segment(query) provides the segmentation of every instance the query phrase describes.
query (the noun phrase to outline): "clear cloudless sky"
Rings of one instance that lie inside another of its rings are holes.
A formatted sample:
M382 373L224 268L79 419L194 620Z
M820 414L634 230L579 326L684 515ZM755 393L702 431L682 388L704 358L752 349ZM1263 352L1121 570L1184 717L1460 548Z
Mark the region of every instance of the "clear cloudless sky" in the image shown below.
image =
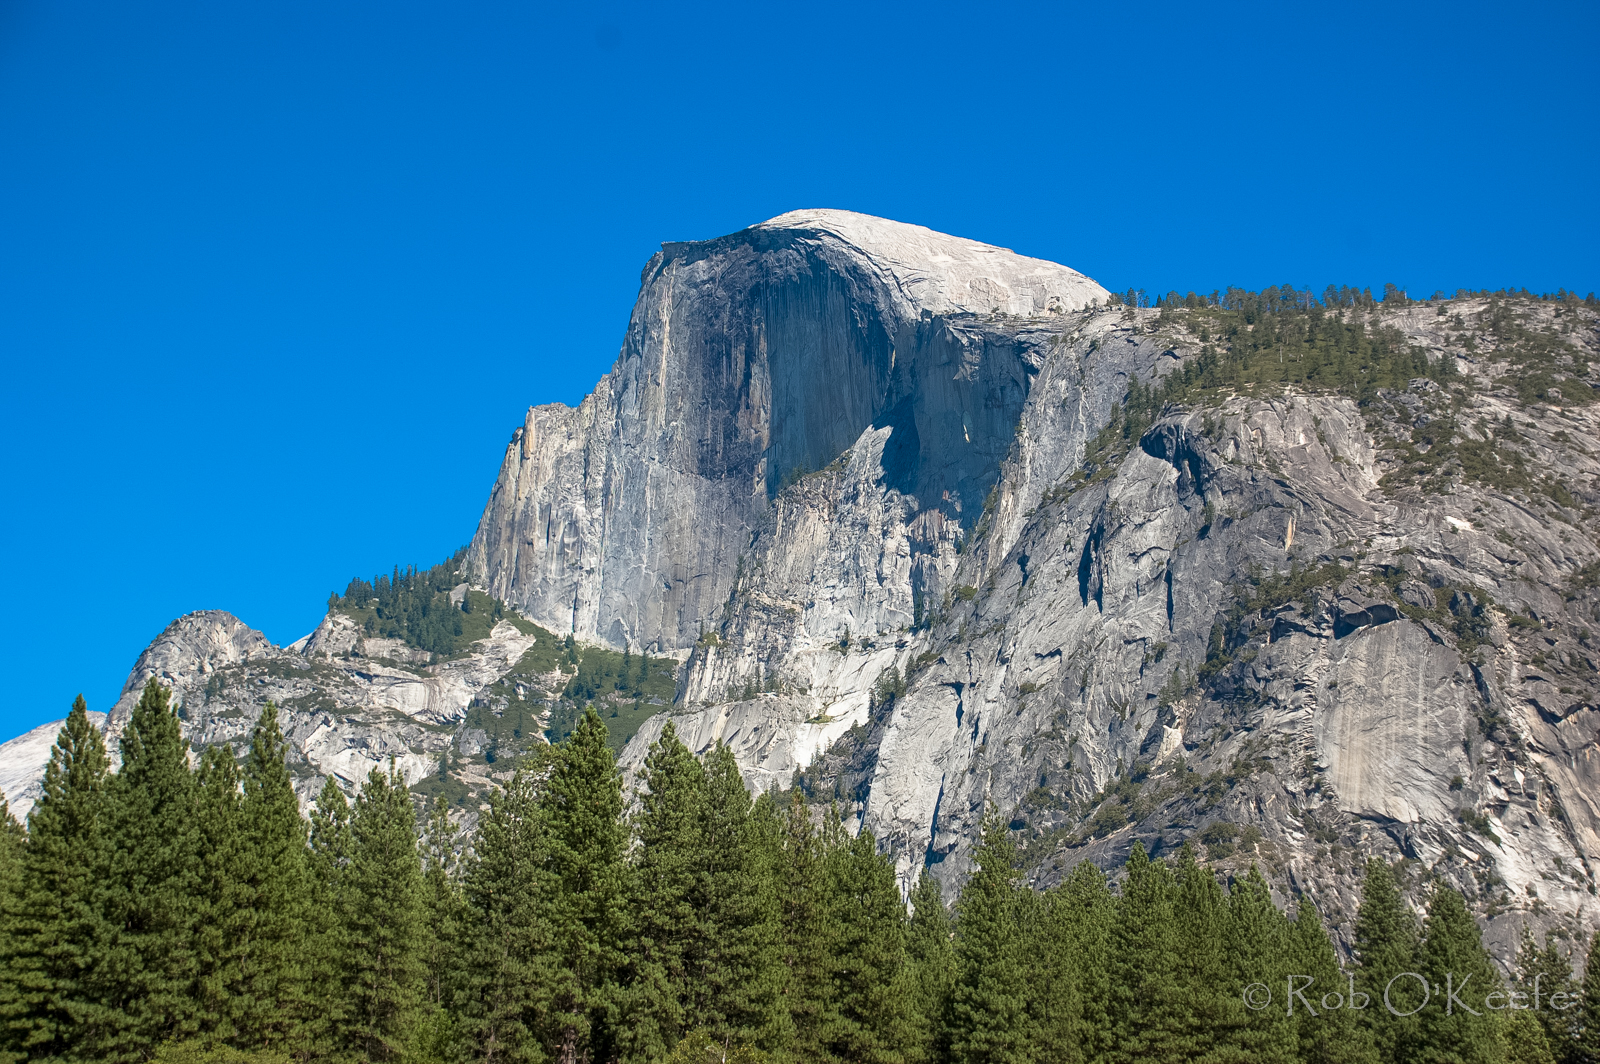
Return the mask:
M438 562L470 538L510 435L531 403L578 401L615 359L645 262L662 241L716 237L794 208L835 206L913 222L1069 264L1116 289L1396 283L1418 295L1461 287L1600 288L1597 159L1600 5L1590 3L1098 4L518 4L0 0L0 434L6 471L0 538L14 572L0 626L8 672L0 702L0 740L64 715L76 692L106 710L140 650L182 612L225 608L282 644L307 633L352 575Z

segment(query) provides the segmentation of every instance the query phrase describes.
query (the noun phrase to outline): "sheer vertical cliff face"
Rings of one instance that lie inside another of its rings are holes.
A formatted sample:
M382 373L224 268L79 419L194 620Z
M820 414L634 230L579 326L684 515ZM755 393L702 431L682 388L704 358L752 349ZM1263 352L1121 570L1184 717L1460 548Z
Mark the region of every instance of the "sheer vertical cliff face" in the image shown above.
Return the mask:
M915 512L970 524L1004 457L1037 363L1013 338L955 325L977 313L1059 317L1106 295L1098 285L1068 268L916 227L839 211L801 211L709 243L669 244L648 263L620 358L577 410L557 405L532 408L513 439L471 548L471 562L492 593L551 627L608 643L682 655L722 611L742 555L781 489L804 473L829 467L869 429L889 430L880 460L885 486L903 495Z

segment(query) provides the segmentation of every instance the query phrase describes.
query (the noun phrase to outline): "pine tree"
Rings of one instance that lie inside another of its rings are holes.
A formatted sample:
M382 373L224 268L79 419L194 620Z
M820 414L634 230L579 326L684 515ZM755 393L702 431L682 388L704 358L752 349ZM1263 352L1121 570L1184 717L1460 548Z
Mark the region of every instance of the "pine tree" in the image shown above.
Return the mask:
M696 910L702 826L705 815L705 778L701 765L679 739L671 721L647 753L642 775L645 786L632 827L639 848L629 872L629 914L624 1033L629 1059L650 1060L664 1054L696 1024L689 1013L694 977L699 967L700 917Z
M1111 967L1108 956L1115 917L1116 901L1101 870L1089 861L1081 861L1062 884L1051 892L1050 915L1073 960L1079 992L1079 1019L1077 1040L1086 1061L1101 1061L1112 1049L1113 1029L1110 1016L1111 1000Z
M198 969L192 941L197 864L193 777L188 766L188 747L169 693L152 676L134 708L121 738L122 769L107 782L108 838L111 844L110 869L101 895L106 919L114 928L103 1003L122 1016L106 1030L94 1050L105 1060L143 1060L162 1042L188 1039L195 1031L193 988Z
M257 719L243 773L243 796L240 809L240 859L234 875L239 891L241 917L232 944L235 956L230 973L236 1043L243 1048L282 1048L297 1041L293 1018L304 1011L305 975L301 962L306 948L303 907L308 893L307 832L287 766L287 745L278 722L278 708L269 701Z
M373 768L358 797L350 819L351 855L341 886L344 940L342 962L350 1004L340 1040L349 1051L370 1062L392 1061L402 1058L422 994L423 892L413 808L403 780L392 767L389 773Z
M100 911L98 894L108 867L105 797L108 761L101 733L89 722L82 695L76 699L54 746L43 777L41 794L29 816L27 845L23 848L19 893L8 918L13 952L1 970L0 1013L5 1049L30 1060L76 1060L90 1058L114 1018L100 1002L111 930Z
M6 909L1 911L9 911L10 902L14 900L20 888L22 852L26 837L25 831L9 810L9 806L4 795L0 793L0 899L6 903Z
M1600 1064L1600 931L1591 940L1580 986L1581 992L1581 1004L1578 1010L1576 1044L1573 1059L1581 1064Z
M312 1059L336 1044L350 1010L350 997L344 981L345 929L343 920L346 882L352 848L348 803L333 776L327 777L311 812L309 848L306 855L307 889L303 930L305 945L302 967L307 994L303 995L292 1019L296 1033L294 1052L298 1059Z
M423 907L424 916L423 957L424 982L422 1019L418 1022L414 1044L422 1059L443 1060L454 1057L458 1037L454 1008L462 986L461 953L466 930L465 902L456 875L457 861L454 849L454 831L445 802L435 799L424 840Z
M556 886L548 913L554 938L557 981L553 988L554 1009L547 1046L561 1064L608 1055L619 1003L613 984L621 963L624 871L621 785L613 754L606 743L606 728L591 705L555 758L544 797L548 866Z
M1027 1004L1030 1051L1034 1058L1056 1061L1080 1061L1084 1060L1080 966L1075 948L1074 923L1058 888L1041 895L1026 889L1020 894L1019 922L1023 935L1023 953L1028 991Z
M955 981L955 958L950 920L938 881L924 871L911 895L913 910L907 933L907 961L912 1033L907 1040L906 1053L908 1064L935 1064L946 1056L945 1020Z
M1242 999L1243 986L1229 952L1233 931L1229 901L1211 869L1200 865L1191 846L1185 843L1173 865L1173 923L1178 961L1172 998L1154 1003L1153 1025L1171 1039L1165 1052L1198 1057L1209 1047L1217 1060L1250 1060L1246 1011ZM1262 952L1246 933L1238 936L1239 942L1253 958ZM1249 916L1261 916L1250 907Z
M1242 1059L1264 1063L1273 1061L1294 1064L1299 1054L1299 1028L1287 1009L1244 1010L1242 990L1252 982L1265 981L1273 988L1281 987L1288 993L1288 976L1298 974L1291 968L1290 925L1272 902L1270 888L1254 864L1247 876L1235 881L1228 902L1228 932L1225 939L1225 959L1231 968L1231 979L1225 980L1223 989L1228 1011L1239 1018L1231 1043Z
M843 842L828 855L830 918L834 931L829 967L829 993L821 1040L827 1059L862 1064L902 1064L902 1049L910 1034L908 990L902 972L905 962L905 912L890 862L878 854L874 835L864 828L852 839Z
M1305 1008L1294 1009L1302 1064L1379 1064L1370 1030L1357 1019L1363 1014L1351 1000L1352 974L1343 972L1317 910L1309 897L1302 895L1298 903L1296 920L1290 925L1288 948L1290 973L1309 977L1312 981L1303 992L1317 1010L1315 1017ZM1286 993L1289 987L1279 984Z
M236 942L240 923L247 917L237 874L242 859L241 802L238 771L230 750L222 745L206 749L197 772L194 807L197 840L196 863L196 914L193 943L196 959L195 1003L197 1028L205 1044L234 1044L238 1036L234 1013L238 1005L233 977L237 959Z
M783 1041L784 1026L778 1016L781 1006L780 930L776 888L750 839L752 803L731 749L719 741L708 754L704 768L704 815L697 862L698 972L695 982L694 1024L730 1042L775 1050Z
M520 765L510 781L489 796L489 808L480 822L472 860L463 877L463 891L468 913L461 1006L465 1039L474 1058L489 1062L534 1062L547 1060L540 1041L551 1007L553 940L544 907L557 888L544 860L544 830L538 790L547 766L536 756Z
M1026 1007L1028 996L1027 971L1014 847L1002 815L992 804L983 822L981 843L974 857L977 868L964 889L957 907L957 978L951 1005L951 1059L958 1064L1023 1064L1032 1058L1032 1033Z
M1150 861L1140 842L1135 842L1128 858L1111 937L1112 960L1110 1013L1113 1047L1107 1059L1122 1064L1184 1059L1194 1048L1188 1044L1188 1005L1183 974L1186 964L1180 952L1181 939L1174 910L1176 886L1171 872L1164 864Z
M1410 1059L1418 1064L1490 1064L1497 1061L1500 1049L1494 1013L1487 1009L1485 996L1499 987L1500 981L1494 965L1482 945L1478 925L1467 910L1459 892L1439 886L1430 901L1417 972L1443 992L1418 1014Z
M1546 1038L1545 1030L1533 1011L1517 1011L1502 1014L1498 1019L1500 1047L1503 1054L1503 1064L1558 1064L1558 1059Z
M759 888L768 900L774 923L772 929L774 1011L772 1017L773 1029L763 1037L760 1049L778 1061L787 1060L795 1042L795 1025L789 1009L791 977L788 961L791 957L788 933L784 922L787 911L785 838L787 833L785 814L779 806L775 790L759 794L751 805L745 834L751 872L758 879Z
M1554 994L1564 994L1568 996L1557 1000L1564 1004L1581 1000L1573 976L1570 953L1561 950L1547 933L1541 948L1524 924L1518 948L1516 990L1526 997L1520 1004L1527 1004L1543 1032L1547 1046L1558 1060L1564 1060L1574 1052L1577 1035L1578 1012L1577 1008L1555 1008L1551 1003Z
M1368 861L1355 931L1355 954L1358 961L1355 983L1357 992L1367 995L1369 1005L1360 1014L1382 1059L1397 1060L1406 1052L1414 1020L1392 1015L1384 1002L1387 989L1395 1012L1406 1013L1420 1003L1419 988L1405 973L1417 971L1418 938L1415 918L1400 895L1388 865L1375 857Z
M13 923L20 905L22 881L22 865L26 835L21 826L11 814L4 795L0 793L0 970L8 969L12 959L17 953ZM0 1064L11 1064L22 1059L20 1055L10 1052L4 1029L0 1027ZM0 974L0 1018L5 1015L5 1004L11 991L8 975Z
M814 828L800 788L793 787L786 815L782 819L777 854L773 855L783 930L784 999L792 1030L789 1055L797 1061L819 1060L824 1052L822 1041L830 990L828 968L834 929L829 919L831 908L825 871L826 844Z

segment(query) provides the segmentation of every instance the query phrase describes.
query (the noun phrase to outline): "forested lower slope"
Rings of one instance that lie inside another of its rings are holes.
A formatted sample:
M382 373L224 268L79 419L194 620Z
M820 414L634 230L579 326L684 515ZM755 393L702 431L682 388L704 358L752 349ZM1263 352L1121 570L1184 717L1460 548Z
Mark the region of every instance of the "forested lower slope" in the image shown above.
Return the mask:
M419 841L416 802L395 773L373 769L352 805L330 780L306 822L291 788L275 706L261 713L242 767L214 746L192 767L167 690L149 683L120 739L122 771L109 775L105 744L79 703L63 728L26 831L4 816L0 866L0 1055L28 1061L867 1061L888 1064L1222 1060L1261 1062L1527 1062L1588 1059L1600 1037L1600 964L1581 987L1572 983L1570 954L1525 938L1515 981L1502 982L1458 893L1439 888L1419 926L1382 861L1367 865L1353 966L1344 969L1309 899L1283 914L1257 869L1222 879L1187 846L1163 862L1135 845L1115 891L1093 863L1077 864L1058 886L1039 893L1022 884L1005 819L990 811L972 876L949 911L934 880L923 878L907 906L870 832L850 836L834 811L817 817L795 791L751 797L725 744L697 760L668 727L647 757L641 799L630 814L602 721L591 709L564 744L530 756L492 798L471 842L459 849L441 803Z

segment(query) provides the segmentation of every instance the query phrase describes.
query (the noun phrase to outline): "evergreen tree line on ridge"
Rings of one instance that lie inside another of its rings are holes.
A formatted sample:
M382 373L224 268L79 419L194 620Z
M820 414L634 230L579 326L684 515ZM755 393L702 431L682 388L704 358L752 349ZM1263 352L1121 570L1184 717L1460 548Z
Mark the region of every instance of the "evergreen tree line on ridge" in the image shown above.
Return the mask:
M350 581L342 597L336 591L329 596L327 609L345 612L360 621L367 635L398 639L445 658L461 653L471 642L486 637L503 614L503 604L480 592L466 591L458 608L450 601L450 593L463 579L462 568L467 548L458 549L449 560L422 571L416 565L394 566L391 575L376 574L370 582L357 576Z
M1319 305L1328 309L1343 308L1373 309L1381 304L1388 306L1405 305L1420 302L1435 304L1473 299L1520 299L1532 301L1600 306L1594 291L1581 298L1576 291L1560 288L1555 292L1533 293L1525 287L1477 290L1458 288L1452 295L1440 290L1425 300L1412 300L1404 289L1392 283L1385 283L1381 297L1374 297L1370 287L1359 288L1345 285L1328 285L1320 299L1308 288L1297 290L1293 284L1273 286L1258 292L1234 286L1212 291L1209 295L1192 291L1182 295L1173 290L1152 299L1144 288L1130 288L1125 292L1110 292L1106 303L1111 306L1202 309L1208 307L1259 312L1271 312L1282 309L1307 309Z
M667 725L643 766L639 801L631 812L602 721L591 708L567 742L530 756L491 798L463 858L441 804L419 837L414 799L394 770L374 769L351 804L330 778L308 821L299 813L275 706L263 710L241 765L221 746L192 759L168 692L151 681L121 736L121 770L115 773L80 696L59 736L26 830L0 810L0 1059L18 1061L284 1062L288 1061L863 1062L870 1064L1122 1064L1189 1061L1294 1064L1575 1064L1600 1060L1600 966L1593 951L1581 982L1558 944L1524 937L1514 980L1502 980L1459 893L1437 886L1419 923L1384 862L1369 862L1356 928L1355 963L1346 969L1307 897L1283 913L1255 867L1226 885L1185 846L1171 861L1153 860L1135 843L1117 889L1087 861L1045 892L1024 884L1005 820L991 808L971 876L951 911L928 875L903 900L892 863L866 830L851 837L835 811L818 819L796 790L751 797L725 744L697 758Z

